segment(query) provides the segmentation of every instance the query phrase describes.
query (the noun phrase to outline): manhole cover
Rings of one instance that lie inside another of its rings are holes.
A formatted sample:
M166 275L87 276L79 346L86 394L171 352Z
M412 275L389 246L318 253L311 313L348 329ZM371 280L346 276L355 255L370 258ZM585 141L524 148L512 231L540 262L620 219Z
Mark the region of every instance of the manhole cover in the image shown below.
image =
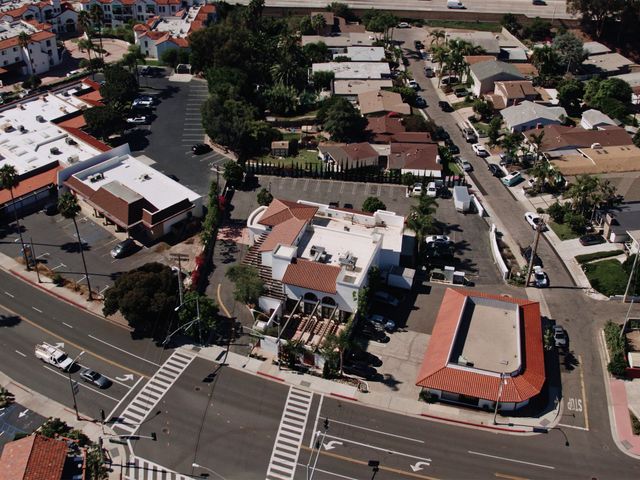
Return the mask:
M201 387L197 386L193 389L196 391L200 391L201 389Z
M170 432L170 430L169 429L165 427L164 429L163 427L161 431L166 434L168 435Z

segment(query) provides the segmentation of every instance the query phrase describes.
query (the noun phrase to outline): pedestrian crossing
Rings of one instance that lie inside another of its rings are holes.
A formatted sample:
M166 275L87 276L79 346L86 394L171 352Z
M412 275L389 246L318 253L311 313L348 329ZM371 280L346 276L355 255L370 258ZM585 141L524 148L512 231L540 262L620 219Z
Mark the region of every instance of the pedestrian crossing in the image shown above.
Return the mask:
M266 477L267 480L293 480L306 425L314 393L291 386L287 398L274 445Z
M182 373L194 359L196 355L186 351L176 350L172 354L156 372L153 376L139 392L119 416L118 421L112 426L132 435L138 429L139 425L155 407L164 395L176 381Z
M191 480L195 477L186 476L170 470L152 462L138 457L135 457L129 461L125 469L124 478L127 480Z

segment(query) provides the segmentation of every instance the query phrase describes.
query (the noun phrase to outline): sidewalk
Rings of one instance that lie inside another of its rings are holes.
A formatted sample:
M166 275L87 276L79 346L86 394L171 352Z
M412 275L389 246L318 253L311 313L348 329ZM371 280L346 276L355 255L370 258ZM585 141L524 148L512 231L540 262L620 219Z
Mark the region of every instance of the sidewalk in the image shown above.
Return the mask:
M98 443L99 438L115 434L108 425L102 428L99 422L81 420L77 420L74 411L40 394L13 380L0 371L0 384L13 394L15 402L32 411L44 417L59 418L72 428L80 430L94 442ZM106 441L102 444L108 453L106 457L110 459L114 467L108 476L112 480L121 479L117 466L127 463L127 451L124 445L107 443ZM83 417L82 411L79 416Z

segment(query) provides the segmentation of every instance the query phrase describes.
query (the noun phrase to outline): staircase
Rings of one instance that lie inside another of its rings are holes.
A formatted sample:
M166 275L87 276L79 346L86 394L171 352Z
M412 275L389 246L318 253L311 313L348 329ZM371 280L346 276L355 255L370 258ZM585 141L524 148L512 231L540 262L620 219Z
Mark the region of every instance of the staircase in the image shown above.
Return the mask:
M278 280L272 279L272 271L271 267L261 265L261 254L259 251L260 246L263 244L269 233L264 233L258 237L253 245L249 249L242 261L243 264L255 267L259 272L259 277L263 280L265 289L265 295L278 300L284 301L286 298L284 291L283 284Z

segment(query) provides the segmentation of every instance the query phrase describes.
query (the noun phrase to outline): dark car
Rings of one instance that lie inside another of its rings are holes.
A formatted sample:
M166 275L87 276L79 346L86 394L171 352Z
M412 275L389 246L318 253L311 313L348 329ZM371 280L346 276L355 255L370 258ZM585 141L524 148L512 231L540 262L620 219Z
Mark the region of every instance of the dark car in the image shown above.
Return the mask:
M45 214L45 215L50 216L56 215L58 212L58 203L53 201L48 203L44 206L42 210Z
M135 248L135 243L133 239L128 238L123 241L119 243L112 249L110 253L113 258L122 258L132 253Z
M369 380L376 378L379 375L376 369L368 365L360 363L356 363L351 365L345 365L343 369L344 373L351 375L357 376Z
M586 235L584 235L579 238L579 241L581 245L585 246L596 245L601 244L606 242L606 241L602 235L590 234Z
M452 139L451 140L450 138L445 140L445 144L447 147L450 153L454 155L460 154L460 150L458 146L454 143Z
M452 112L453 110L452 106L447 102L445 101L439 101L438 104L440 108L443 112Z
M414 46L416 50L420 50L424 49L424 45L421 41L417 40L414 41Z
M532 249L529 245L523 252L523 255L525 259L528 263L531 262ZM533 261L533 265L536 266L543 267L543 263L541 259L535 253Z
M354 349L349 352L347 359L349 361L364 363L371 365L374 367L380 367L383 363L381 359L375 355L365 350L358 349Z
M166 175L171 179L177 182L180 182L179 178L176 175L172 174L171 174Z
M344 209L354 209L354 208L353 204L349 203L345 203L343 206Z
M442 127L438 126L435 131L435 134L436 140L442 140L446 141L446 140L451 138L448 132Z
M501 178L505 175L503 171L498 165L494 164L488 164L488 169L494 177Z
M371 324L367 324L362 330L361 334L365 338L381 343L386 343L390 341L390 337L386 335L384 331L384 327Z
M415 106L418 108L425 108L427 107L427 103L425 99L423 97L419 96L417 96L415 100Z
M198 155L210 152L212 149L209 145L205 144L197 144L192 146L192 152L196 155Z
M454 93L457 98L463 98L467 96L468 95L468 91L464 87L460 87L455 89L454 88Z
M81 378L87 382L92 384L102 389L107 388L112 384L111 380L97 372L87 368L84 368L80 374Z

